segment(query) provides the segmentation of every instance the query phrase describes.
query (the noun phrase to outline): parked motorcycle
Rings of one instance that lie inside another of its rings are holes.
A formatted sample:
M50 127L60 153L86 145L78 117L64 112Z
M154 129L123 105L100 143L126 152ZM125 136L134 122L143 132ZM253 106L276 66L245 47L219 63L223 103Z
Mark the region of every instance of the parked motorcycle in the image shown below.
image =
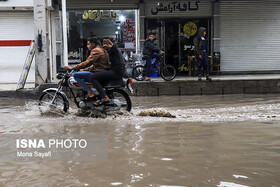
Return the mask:
M60 80L58 84L58 88L51 88L45 89L40 97L39 102L39 109L41 113L48 111L60 111L67 112L69 108L69 99L62 89L65 88L70 91L70 94L73 98L73 100L77 107L82 109L86 111L95 111L93 110L104 112L124 110L125 111L130 111L132 107L132 103L127 91L132 93L133 91L131 86L132 82L132 79L128 79L125 84L124 79L117 80L106 85L103 85L105 92L109 98L110 102L100 106L96 106L97 102L101 99L99 94L95 88L89 83L87 84L92 90L95 94L94 98L88 100L84 100L87 93L83 89L76 81L71 74L75 71L64 70L59 72L56 77Z
M132 74L133 69L137 66L142 65L144 66L146 62L142 60L142 54L133 54L130 52L124 52L123 55L125 62L126 66L125 64L125 72L126 76L130 78L133 77Z

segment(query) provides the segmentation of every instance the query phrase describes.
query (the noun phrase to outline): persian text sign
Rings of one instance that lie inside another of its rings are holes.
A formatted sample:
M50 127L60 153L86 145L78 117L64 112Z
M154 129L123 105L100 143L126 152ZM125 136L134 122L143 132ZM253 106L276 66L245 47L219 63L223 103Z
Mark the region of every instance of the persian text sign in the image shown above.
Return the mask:
M151 9L152 16L158 14L158 12L166 12L171 13L177 11L197 11L199 7L199 2L201 1L196 1L193 6L192 2L191 4L191 1L186 1L188 2L182 2L184 3L178 2L173 2L166 5L162 3L158 3L156 7Z

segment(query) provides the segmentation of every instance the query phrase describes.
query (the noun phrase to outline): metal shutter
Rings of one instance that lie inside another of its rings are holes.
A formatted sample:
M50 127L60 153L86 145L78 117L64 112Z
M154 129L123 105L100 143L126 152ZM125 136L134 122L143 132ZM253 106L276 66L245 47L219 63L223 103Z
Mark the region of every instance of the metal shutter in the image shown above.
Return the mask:
M18 12L12 11L14 12L0 12L0 41L2 44L0 47L0 77L1 83L17 83L21 74L22 70L29 47L30 46L19 46L25 43L30 40L34 40L34 23L33 12ZM34 61L32 66L27 79L27 82L35 82L35 68ZM14 43L11 45L9 44Z
M280 27L280 0L269 0L265 1L259 0L233 0L229 1L220 1L220 36L221 66L221 72L228 72L266 71L275 70L280 70L280 37L279 33Z

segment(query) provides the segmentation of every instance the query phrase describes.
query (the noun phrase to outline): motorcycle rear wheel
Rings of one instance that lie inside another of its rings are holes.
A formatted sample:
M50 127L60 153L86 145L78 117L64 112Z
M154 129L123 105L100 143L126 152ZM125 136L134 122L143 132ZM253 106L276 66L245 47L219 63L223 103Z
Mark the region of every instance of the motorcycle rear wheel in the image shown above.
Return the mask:
M66 98L60 93L58 92L55 97L55 95L56 91L52 90L49 90L45 92L44 91L39 100L39 109L41 113L52 112L67 112L68 108L68 102Z
M130 98L128 94L123 90L119 89L112 89L114 90L110 90L107 94L110 99L118 99L121 103L121 110L124 110L130 112L132 107L132 103Z

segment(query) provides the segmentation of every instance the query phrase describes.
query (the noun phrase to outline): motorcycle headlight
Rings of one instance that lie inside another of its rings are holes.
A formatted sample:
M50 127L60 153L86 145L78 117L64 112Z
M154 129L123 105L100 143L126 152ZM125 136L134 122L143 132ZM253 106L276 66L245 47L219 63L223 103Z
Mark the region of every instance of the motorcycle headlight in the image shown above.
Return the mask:
M57 73L56 76L57 79L62 79L64 74L62 73Z

